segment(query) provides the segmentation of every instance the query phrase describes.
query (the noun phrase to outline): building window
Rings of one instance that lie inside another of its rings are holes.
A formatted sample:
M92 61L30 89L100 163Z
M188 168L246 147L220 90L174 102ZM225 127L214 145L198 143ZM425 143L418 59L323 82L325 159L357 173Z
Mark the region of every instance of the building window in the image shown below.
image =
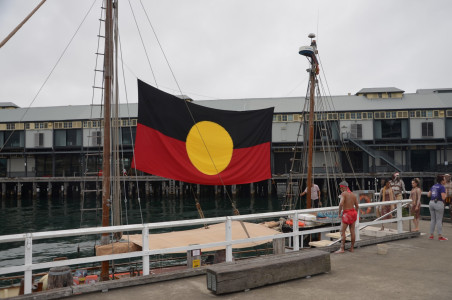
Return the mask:
M35 147L43 147L44 145L44 133L35 133Z
M136 127L126 127L121 129L121 136L122 144L125 145L131 145L134 143L135 139L136 131Z
M351 124L351 138L356 139L361 139L362 137L362 124Z
M8 130L14 130L15 128L15 123L7 123L6 128Z
M433 122L423 122L422 124L421 122L422 130L422 137L433 137Z
M381 122L381 126L382 138L385 139L389 139L402 138L402 127L401 123L402 123L400 119L391 119L387 120L382 120Z
M446 117L452 117L452 110L446 110Z
M80 129L69 129L67 130L58 130L54 131L54 137L55 141L54 142L55 146L59 147L74 146L81 146L82 144L82 133Z
M102 144L102 140L101 131L94 131L92 135L92 145L94 146L98 146Z

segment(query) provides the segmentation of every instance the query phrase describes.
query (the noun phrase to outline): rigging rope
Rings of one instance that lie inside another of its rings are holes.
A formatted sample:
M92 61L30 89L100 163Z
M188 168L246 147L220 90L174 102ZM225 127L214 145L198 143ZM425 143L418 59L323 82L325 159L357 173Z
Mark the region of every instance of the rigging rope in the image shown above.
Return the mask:
M144 49L145 53L148 63L150 69L155 82L157 89L158 87L158 85L156 77L151 64L150 61L148 53L146 48L144 42L140 29L137 22L133 8L131 4L130 0L128 0L129 5L138 31L142 45Z

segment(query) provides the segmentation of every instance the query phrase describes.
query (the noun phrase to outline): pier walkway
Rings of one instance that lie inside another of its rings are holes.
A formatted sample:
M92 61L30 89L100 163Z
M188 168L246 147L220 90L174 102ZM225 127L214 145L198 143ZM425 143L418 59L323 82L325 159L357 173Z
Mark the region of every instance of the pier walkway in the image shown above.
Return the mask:
M422 235L416 238L399 240L386 243L388 249L386 254L377 254L377 244L356 249L354 253L347 252L343 254L331 254L331 272L324 274L267 286L247 291L217 296L207 290L205 275L196 276L144 285L112 290L102 293L93 293L75 296L70 299L167 299L176 300L201 299L302 299L359 299L363 298L372 299L450 299L452 292L452 224L444 221L442 234L450 240L441 243L438 239L428 240L428 234L430 221L424 220L419 223ZM386 228L396 228L397 224L387 224ZM408 229L407 221L403 230Z

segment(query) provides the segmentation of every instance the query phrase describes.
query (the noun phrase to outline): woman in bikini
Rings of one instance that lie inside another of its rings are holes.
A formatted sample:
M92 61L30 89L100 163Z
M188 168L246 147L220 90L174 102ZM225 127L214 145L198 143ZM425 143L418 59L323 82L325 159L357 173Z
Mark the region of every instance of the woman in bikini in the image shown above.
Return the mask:
M394 195L392 189L390 185L390 179L386 179L385 184L385 185L380 191L380 202L389 201L393 201L394 199ZM394 205L382 205L380 209L381 209L381 216L383 216L388 213L394 209ZM382 218L383 219L390 219L392 218L392 214L388 214L388 215ZM384 225L382 224L380 230L384 230Z
M412 182L412 189L410 195L410 200L411 198L412 202L410 205L410 211L411 213L414 217L413 221L415 228L413 231L417 232L419 229L420 210L421 200L421 195L422 191L420 187L419 188L420 182L419 178L413 178L411 184Z

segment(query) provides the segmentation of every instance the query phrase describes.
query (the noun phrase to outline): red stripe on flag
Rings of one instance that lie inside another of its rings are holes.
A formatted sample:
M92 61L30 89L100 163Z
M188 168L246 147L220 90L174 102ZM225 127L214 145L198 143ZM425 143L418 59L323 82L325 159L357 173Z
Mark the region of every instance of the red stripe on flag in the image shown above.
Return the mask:
M208 185L222 185L241 184L260 181L271 177L270 162L270 142L247 148L234 149L231 161L226 169L218 175L206 175L197 170L190 161L186 149L185 142L163 135L158 131L140 124L137 125L135 152L132 167L147 173L186 182Z

